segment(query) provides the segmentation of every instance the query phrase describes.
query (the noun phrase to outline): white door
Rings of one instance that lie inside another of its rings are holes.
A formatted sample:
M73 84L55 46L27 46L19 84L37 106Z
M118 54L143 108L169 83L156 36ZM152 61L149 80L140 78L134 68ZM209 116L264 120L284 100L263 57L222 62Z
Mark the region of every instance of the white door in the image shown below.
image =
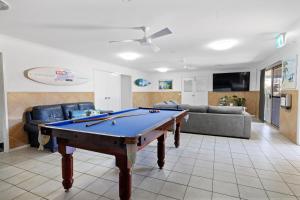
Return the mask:
M132 108L133 105L132 100L132 80L131 76L125 75L121 75L121 108L124 109Z
M95 106L97 109L106 110L111 110L116 111L121 109L121 82L120 75L115 74L98 70L94 70L94 78L95 100Z
M208 103L208 78L206 77L190 77L186 78L183 78L182 81L182 102L183 104L196 105L207 105Z
M182 104L193 104L194 102L194 95L195 97L194 90L194 85L193 81L194 82L193 78L184 78L182 81Z

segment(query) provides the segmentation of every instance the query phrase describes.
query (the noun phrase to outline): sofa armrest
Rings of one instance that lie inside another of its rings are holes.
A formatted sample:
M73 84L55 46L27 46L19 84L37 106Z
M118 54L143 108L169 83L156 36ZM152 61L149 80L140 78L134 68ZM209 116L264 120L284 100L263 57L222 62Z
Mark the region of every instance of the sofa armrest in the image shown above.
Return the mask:
M26 124L27 123L28 123L32 120L32 116L30 111L26 111L24 114Z
M251 135L251 128L252 118L250 114L248 113L246 114L244 114L244 133L245 137L249 139Z

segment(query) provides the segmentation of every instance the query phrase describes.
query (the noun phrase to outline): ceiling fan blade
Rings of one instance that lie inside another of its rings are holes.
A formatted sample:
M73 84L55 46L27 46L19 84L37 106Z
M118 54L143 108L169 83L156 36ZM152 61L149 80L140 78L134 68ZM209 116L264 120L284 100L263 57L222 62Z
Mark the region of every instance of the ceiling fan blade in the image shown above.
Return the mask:
M5 2L1 0L0 1L0 10L8 10L9 9L9 5Z
M123 43L136 42L140 42L140 39L130 39L132 40L127 40L113 41L109 41L109 43Z
M150 46L150 48L155 52L161 51L160 50L160 48L156 45L152 43L148 45Z
M164 36L171 34L172 34L172 33L169 28L164 28L166 29L162 29L162 30L155 33L148 37L151 39L153 39Z

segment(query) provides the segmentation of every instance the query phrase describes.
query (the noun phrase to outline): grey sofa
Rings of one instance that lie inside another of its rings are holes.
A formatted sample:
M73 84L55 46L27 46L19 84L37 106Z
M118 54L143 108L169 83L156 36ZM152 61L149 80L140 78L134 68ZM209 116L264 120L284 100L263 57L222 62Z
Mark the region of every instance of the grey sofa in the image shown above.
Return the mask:
M246 112L244 112L242 107L210 106L200 106L180 105L173 103L160 103L154 105L154 108L161 109L181 109L188 110L189 116L187 121L184 120L181 129L182 132L194 133L203 134L225 136L232 137L245 138L249 139L251 134L251 123L252 119L250 115Z

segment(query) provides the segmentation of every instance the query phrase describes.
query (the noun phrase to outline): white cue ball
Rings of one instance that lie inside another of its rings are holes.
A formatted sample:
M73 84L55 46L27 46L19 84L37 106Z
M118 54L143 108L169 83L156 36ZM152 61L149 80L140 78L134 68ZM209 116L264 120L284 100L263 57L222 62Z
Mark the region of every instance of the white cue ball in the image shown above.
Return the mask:
M115 125L116 124L116 120L113 120L112 123L112 125Z

